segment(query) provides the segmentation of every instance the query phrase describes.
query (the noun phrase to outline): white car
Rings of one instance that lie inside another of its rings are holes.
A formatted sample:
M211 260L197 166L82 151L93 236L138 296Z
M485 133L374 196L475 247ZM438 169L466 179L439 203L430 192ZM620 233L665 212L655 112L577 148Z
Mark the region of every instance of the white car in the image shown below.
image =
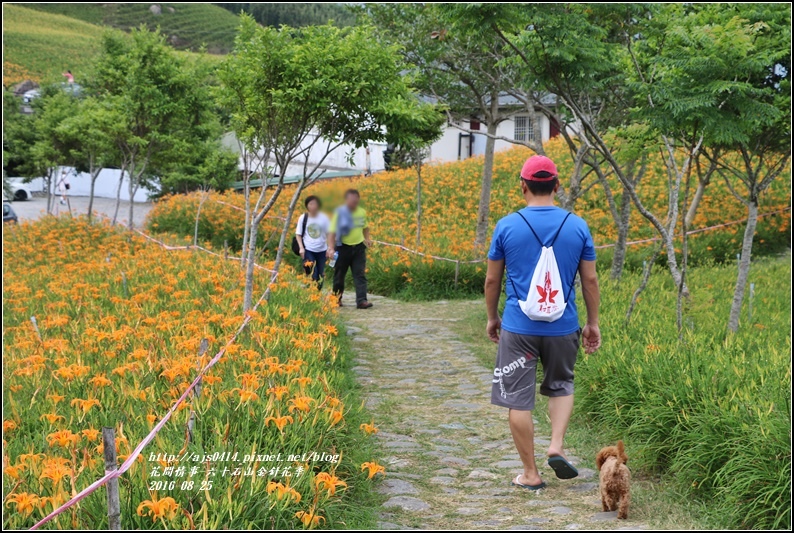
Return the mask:
M9 183L13 196L10 200L17 201L31 200L33 198L33 194L29 184L23 182L23 178L7 178L7 182Z

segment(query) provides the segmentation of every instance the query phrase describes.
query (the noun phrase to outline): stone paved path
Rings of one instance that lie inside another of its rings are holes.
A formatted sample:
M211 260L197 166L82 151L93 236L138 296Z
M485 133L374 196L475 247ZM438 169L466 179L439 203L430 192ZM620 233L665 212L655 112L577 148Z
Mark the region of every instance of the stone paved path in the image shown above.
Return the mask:
M548 436L538 435L535 440L541 474L549 487L537 493L513 487L509 483L522 469L508 429L506 410L490 405L491 373L457 336L452 328L462 306L475 305L471 302L408 303L373 297L374 308L367 311L354 310L352 300L346 300L342 312L358 360L354 370L363 388L366 404L380 430L377 436L381 441L387 475L377 487L386 497L378 516L380 529L507 529L511 530L560 529L638 529L648 527L632 520L618 522L613 513L601 513L596 474L587 464L579 466L580 477L570 481L559 481L544 462Z

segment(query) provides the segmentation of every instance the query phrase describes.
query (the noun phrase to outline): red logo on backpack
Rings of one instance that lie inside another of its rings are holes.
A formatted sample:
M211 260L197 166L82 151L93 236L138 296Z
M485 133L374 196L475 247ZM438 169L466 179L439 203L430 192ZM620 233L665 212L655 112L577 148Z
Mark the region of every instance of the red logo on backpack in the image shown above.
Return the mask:
M536 287L540 296L538 303L555 303L554 297L558 294L559 290L553 290L552 287L551 272L547 271L545 275L545 279L544 286L536 285Z

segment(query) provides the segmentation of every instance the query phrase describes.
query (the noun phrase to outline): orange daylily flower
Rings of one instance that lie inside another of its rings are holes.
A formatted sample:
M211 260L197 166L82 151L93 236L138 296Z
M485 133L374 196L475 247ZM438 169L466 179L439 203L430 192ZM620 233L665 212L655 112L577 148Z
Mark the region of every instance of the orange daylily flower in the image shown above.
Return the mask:
M290 407L288 408L289 412L299 411L306 412L310 411L310 404L315 401L313 398L306 396L298 396L300 397L295 397L289 400Z
M51 447L56 445L65 448L77 444L80 440L80 436L67 429L66 429L50 434L46 437L47 441Z
M93 428L89 428L81 431L81 434L90 442L94 442L100 437L101 431Z
M298 504L301 500L301 494L291 487L290 487L279 482L269 481L266 487L267 494L270 494L276 491L276 499L280 501L284 499L293 501Z
M99 400L95 399L73 399L70 403L71 407L76 407L85 414L94 406L99 406L100 404Z
M329 496L333 496L336 492L336 487L347 487L347 484L336 476L332 474L324 472L320 472L315 477L314 481L315 485L318 490L326 490Z
M143 516L148 515L152 517L153 523L162 518L167 518L171 521L176 515L179 505L171 496L158 499L146 500L140 503L136 511L139 516Z
M288 416L268 417L265 420L265 425L268 426L272 421L280 431L283 432L284 427L288 424L293 423L293 416Z
M287 386L277 386L267 389L268 394L274 395L277 400L282 400L283 396L287 394L289 390Z
M344 419L342 410L333 409L329 411L329 419L331 426L334 426Z
M372 479L376 474L380 473L385 475L385 467L373 461L374 462L366 462L362 463L361 467L361 471L368 470L368 479Z
M58 486L63 478L72 476L72 471L68 460L61 458L56 458L45 461L43 470L39 480L48 479L52 481L53 486Z
M39 505L40 499L37 495L24 492L10 494L6 500L6 504L7 508L11 503L15 504L15 511L25 516L29 516L38 505Z
M325 520L322 516L316 515L314 511L299 511L295 513L295 517L301 520L305 528L311 529L317 526L322 522L325 522Z
M363 423L360 425L360 429L366 433L369 434L376 434L379 430L374 424L374 420L372 423L366 424L368 423Z

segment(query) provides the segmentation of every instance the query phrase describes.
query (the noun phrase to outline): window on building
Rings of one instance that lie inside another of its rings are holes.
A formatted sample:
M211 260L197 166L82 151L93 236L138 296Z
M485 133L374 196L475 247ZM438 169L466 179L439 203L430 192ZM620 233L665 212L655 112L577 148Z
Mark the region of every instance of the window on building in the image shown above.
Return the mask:
M529 141L534 139L534 125L528 116L516 116L514 119L514 139L518 141Z
M473 131L479 131L480 129L480 123L478 120L472 119L470 122L470 129Z

